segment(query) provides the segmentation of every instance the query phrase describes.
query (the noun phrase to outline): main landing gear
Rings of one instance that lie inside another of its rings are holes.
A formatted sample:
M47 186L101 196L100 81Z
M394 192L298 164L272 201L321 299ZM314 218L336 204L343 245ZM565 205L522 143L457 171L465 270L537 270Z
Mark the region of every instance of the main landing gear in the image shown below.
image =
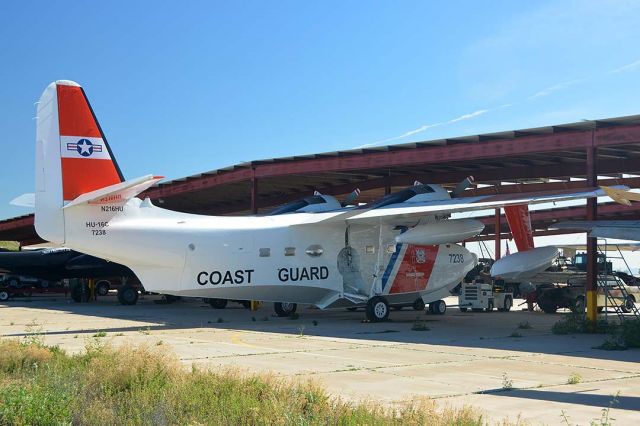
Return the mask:
M366 315L367 319L371 322L379 322L388 320L390 310L388 302L385 297L379 296L375 296L370 299L367 303L365 310Z
M124 284L118 289L117 296L119 302L123 305L134 305L137 303L139 294L137 289L130 285Z
M297 304L288 302L275 302L274 305L274 309L276 313L279 317L288 317L295 313L297 308Z
M446 303L442 300L438 300L433 302L429 303L429 312L433 314L441 315L445 314L446 310Z

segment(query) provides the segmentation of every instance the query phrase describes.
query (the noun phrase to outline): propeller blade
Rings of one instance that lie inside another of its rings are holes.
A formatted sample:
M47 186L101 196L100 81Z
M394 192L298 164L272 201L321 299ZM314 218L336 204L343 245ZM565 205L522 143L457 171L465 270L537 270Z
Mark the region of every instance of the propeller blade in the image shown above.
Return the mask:
M341 204L344 207L353 204L358 197L359 197L360 193L361 192L359 188L357 188L349 194L344 200Z
M456 186L452 193L452 198L458 197L468 188L473 185L474 181L474 177L473 176L469 176L459 183Z

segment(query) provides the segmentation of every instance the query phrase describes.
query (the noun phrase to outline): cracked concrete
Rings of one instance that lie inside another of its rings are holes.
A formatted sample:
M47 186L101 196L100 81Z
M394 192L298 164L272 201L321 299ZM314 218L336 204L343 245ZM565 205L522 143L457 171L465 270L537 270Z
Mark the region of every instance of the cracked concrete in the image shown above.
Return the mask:
M606 351L592 349L606 338L601 335L555 336L549 330L561 316L517 311L506 313L461 313L451 308L443 317L407 310L392 313L392 321L378 324L362 323L363 312L331 311L299 308L300 318L293 320L274 317L268 304L255 313L232 305L224 310L215 310L197 300L182 301L169 305L154 304L155 296L143 296L138 306L120 306L112 294L92 304L74 304L61 297L46 296L29 300L13 300L0 305L0 335L23 338L27 332L42 330L47 344L58 345L69 351L80 351L98 330L106 332L104 339L119 344L126 342L156 344L160 341L177 354L182 362L210 368L226 367L319 381L332 393L343 398L377 400L389 404L401 403L416 396L434 398L441 404L456 406L470 404L482 410L494 421L520 418L535 424L564 424L563 412L572 424L587 424L601 415L601 410L612 404L611 414L617 424L636 424L640 416L640 350ZM416 319L426 322L430 330L414 332L411 328ZM579 376L578 384L566 384L571 374ZM533 328L517 329L522 322L528 322ZM515 329L523 337L510 337Z

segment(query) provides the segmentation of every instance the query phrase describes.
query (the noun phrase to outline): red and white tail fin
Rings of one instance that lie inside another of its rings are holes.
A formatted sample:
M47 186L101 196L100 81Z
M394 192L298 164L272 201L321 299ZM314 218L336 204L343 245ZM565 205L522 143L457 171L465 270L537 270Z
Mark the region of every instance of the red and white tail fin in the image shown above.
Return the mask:
M520 204L522 205L505 206L504 209L506 218L518 250L520 252L528 251L534 248L533 232L531 222L528 205L526 204Z
M41 237L49 241L60 243L64 242L64 214L62 209L65 203L74 200L81 195L123 182L124 180L116 161L83 90L77 83L70 81L56 81L47 87L39 100L37 110L36 153L36 211L35 222L36 230Z

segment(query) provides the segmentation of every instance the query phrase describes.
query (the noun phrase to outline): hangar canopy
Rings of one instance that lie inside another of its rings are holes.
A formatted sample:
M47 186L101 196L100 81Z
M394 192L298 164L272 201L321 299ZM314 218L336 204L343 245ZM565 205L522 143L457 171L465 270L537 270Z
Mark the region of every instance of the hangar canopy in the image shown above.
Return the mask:
M263 212L278 205L310 194L315 190L343 198L357 187L362 191L358 201L367 202L411 184L416 180L426 183L436 183L452 187L467 176L474 176L477 185L468 195L539 191L586 187L590 171L598 175L598 184L624 184L634 188L640 185L640 155L640 115L630 116L511 131L299 156L254 161L162 183L142 194L164 208L199 214L247 214ZM40 241L33 228L33 214L0 221L0 240L16 240L26 244ZM559 219L577 219L586 217L585 208L573 207L560 210L532 213L532 221L537 235L544 235L549 225ZM609 204L598 208L598 218L640 219L640 207ZM487 227L480 238L493 238L495 219L486 218Z

